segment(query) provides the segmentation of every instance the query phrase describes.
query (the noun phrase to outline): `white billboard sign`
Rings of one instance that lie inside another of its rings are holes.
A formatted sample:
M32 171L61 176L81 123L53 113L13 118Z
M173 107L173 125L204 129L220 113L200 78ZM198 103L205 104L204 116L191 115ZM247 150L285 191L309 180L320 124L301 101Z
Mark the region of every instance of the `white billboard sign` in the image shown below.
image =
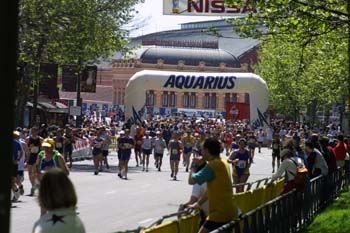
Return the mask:
M249 6L249 1L245 1L245 3L240 6L225 4L225 0L163 0L163 14L167 15L200 16L233 16L242 15L250 13L256 13L256 9Z
M69 111L70 115L73 116L80 116L81 114L81 107L79 106L70 106Z

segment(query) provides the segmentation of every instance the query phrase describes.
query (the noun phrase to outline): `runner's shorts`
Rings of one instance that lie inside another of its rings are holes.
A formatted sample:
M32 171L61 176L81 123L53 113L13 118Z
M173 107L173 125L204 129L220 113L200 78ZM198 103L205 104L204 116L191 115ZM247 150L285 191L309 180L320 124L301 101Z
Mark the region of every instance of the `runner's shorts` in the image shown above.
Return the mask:
M102 154L102 150L99 148L93 148L92 152L93 156L97 156L101 154Z
M184 154L192 153L192 147L185 147L184 150Z
M152 153L151 149L143 149L143 154L151 155L150 154Z

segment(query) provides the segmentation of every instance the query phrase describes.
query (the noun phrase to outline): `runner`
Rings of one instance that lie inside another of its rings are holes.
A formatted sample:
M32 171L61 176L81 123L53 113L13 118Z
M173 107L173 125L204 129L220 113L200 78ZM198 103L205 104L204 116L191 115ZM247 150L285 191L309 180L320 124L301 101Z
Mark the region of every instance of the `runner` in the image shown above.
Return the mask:
M164 151L166 147L166 143L162 136L162 133L159 131L157 131L156 134L157 136L155 140L154 141L154 152L156 163L156 168L158 168L158 171L161 171L162 162Z
M147 130L145 133L145 137L144 135L142 142L142 147L143 159L142 157L143 163L143 167L142 171L145 171L145 166L146 168L146 172L148 172L149 160L150 155L152 152L152 138L150 136L150 131Z
M14 134L15 139L19 141L20 142L22 147L23 155L20 159L18 163L18 168L17 172L16 183L19 189L20 194L23 195L24 195L24 189L23 184L24 178L25 160L27 157L27 153L28 149L24 139L23 138L18 136L18 133L15 133L17 134ZM20 134L24 131L20 132L19 132Z
M92 143L93 151L92 149L93 160L95 168L95 170L94 174L97 176L100 170L99 167L100 163L103 159L102 150L102 148L104 141L102 137L102 130L100 129L98 129L96 133L96 137L93 139Z
M226 152L226 156L229 156L231 152L232 148L233 138L233 134L228 130L227 130L224 135L224 140Z
M280 165L280 152L282 145L279 134L275 133L273 138L272 145L272 169L273 167L272 173L276 172L275 171L275 162L277 158L277 169L279 169Z
M176 132L174 132L173 134L173 138L174 139L170 140L168 147L168 154L170 154L170 161L171 173L171 177L174 179L172 180L177 180L177 176L179 163L181 155L182 145L181 141L179 139L179 134Z
M273 137L274 132L273 131L270 127L267 127L266 130L266 137L268 148L269 149L271 149L272 145Z
M109 151L109 147L112 142L111 138L110 131L104 127L102 127L102 132L103 144L102 148L103 162L102 160L101 163L101 169L102 167L102 162L105 164L107 169L109 169L108 158Z
M129 129L126 129L125 132L121 132L121 135L125 133L125 136L120 138L119 139L119 144L118 144L120 152L120 173L118 173L118 176L127 180L128 167L128 163L130 159L131 154L131 150L134 146L135 143L132 137L129 136L130 132Z
M37 160L38 154L40 152L41 148L42 141L43 139L38 135L39 133L39 128L37 127L32 127L30 136L26 138L25 142L26 142L28 150L27 155L28 155L26 166L28 170L29 179L32 185L31 190L29 196L33 196L37 187L36 178L36 170L35 172L36 167L34 166Z
M248 147L250 154L252 164L253 163L254 163L255 150L256 146L256 139L254 135L255 134L251 134L248 139Z
M50 169L54 167L57 167L63 170L63 172L67 175L69 175L69 170L67 166L63 156L59 152L58 150L55 150L55 143L54 139L50 138L47 138L43 140L42 146L43 150L39 152L37 160L35 164L36 168L37 168L39 181L41 180L42 175Z
M56 132L56 136L54 137L55 145L56 150L58 150L60 154L63 154L63 142L64 144L63 130L62 128L58 128Z
M65 131L64 138L64 151L63 149L65 161L67 162L68 157L69 158L69 163L70 161L69 168L73 167L72 166L72 161L73 145L75 142L75 141L74 137L72 133L72 129L69 127L67 127Z
M141 133L141 128L139 127L136 128L136 133L134 137L134 139L135 143L134 148L136 163L136 167L140 166L139 165L139 160L141 165L142 163L143 165L142 156L141 158L142 145L142 141L143 137Z
M12 201L13 202L17 202L20 196L20 192L19 187L17 184L18 164L24 155L22 147L20 142L19 141L20 134L18 131L14 131L13 134L13 168L11 184L12 186L12 191L14 195Z
M235 184L241 184L245 183L248 179L250 174L249 170L251 162L251 160L248 149L247 151L246 148L246 141L243 137L239 141L239 149L233 152L229 158L227 162L232 164L232 172L233 180ZM244 191L244 186L242 185L236 187L236 192L239 193Z
M186 172L189 172L190 156L191 158L192 151L194 144L194 139L192 135L191 137L191 131L187 131L186 135L183 138L182 143L184 146L183 157L184 165L186 168Z
M260 128L257 134L258 148L258 152L261 153L261 148L263 144L265 135L266 134L262 131L264 130Z

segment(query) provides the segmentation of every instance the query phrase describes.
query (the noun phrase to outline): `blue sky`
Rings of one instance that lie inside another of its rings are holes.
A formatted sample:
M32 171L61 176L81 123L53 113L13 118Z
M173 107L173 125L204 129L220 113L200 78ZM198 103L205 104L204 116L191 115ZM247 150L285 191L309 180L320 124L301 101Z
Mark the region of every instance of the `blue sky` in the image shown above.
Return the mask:
M132 37L148 34L154 32L175 29L181 28L179 24L188 22L201 21L220 19L220 17L208 16L175 16L163 15L163 0L145 0L145 2L141 3L136 6L136 11L134 20L130 24L133 28L137 24L137 29L132 31L130 35Z

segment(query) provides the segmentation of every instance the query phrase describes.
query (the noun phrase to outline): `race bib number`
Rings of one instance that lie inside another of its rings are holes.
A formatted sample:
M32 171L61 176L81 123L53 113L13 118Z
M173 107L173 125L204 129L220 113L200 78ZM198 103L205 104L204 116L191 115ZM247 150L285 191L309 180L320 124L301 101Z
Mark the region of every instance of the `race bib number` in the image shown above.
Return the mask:
M178 154L178 150L176 149L172 149L172 153L173 155L177 155Z
M97 148L101 148L102 145L100 144L95 144L96 149Z
M141 141L137 141L137 145L141 145L143 143Z
M273 149L279 149L279 145L278 144L274 144L273 147Z
M237 164L237 166L241 169L245 169L247 164L247 162L243 160L239 160Z
M39 147L32 147L31 149L31 153L38 153L39 151Z
M62 148L62 143L56 143L56 148Z

